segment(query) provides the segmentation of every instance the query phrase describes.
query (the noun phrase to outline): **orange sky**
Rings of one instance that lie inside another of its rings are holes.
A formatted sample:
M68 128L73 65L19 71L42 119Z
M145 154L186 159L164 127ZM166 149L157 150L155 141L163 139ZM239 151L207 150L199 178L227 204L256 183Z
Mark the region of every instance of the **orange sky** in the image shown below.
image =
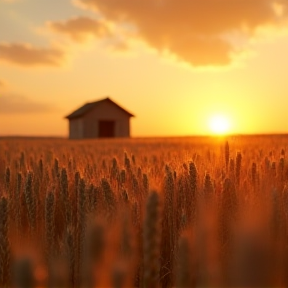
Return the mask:
M249 1L229 0L71 0L0 0L0 135L45 135L68 136L68 125L63 117L86 102L109 96L137 116L131 122L132 136L149 136L207 134L211 132L208 124L211 117L216 114L224 115L229 119L232 133L277 133L288 132L288 0L253 0Z

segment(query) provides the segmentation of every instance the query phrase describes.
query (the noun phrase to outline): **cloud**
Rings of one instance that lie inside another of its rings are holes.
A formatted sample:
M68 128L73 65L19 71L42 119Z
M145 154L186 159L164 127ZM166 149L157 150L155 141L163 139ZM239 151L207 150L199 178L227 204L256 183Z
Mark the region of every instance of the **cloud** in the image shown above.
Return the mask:
M139 39L161 52L168 52L181 60L189 63L195 66L216 65L226 65L232 62L234 55L242 53L250 38L255 38L256 31L264 27L279 27L287 24L288 8L288 1L284 0L256 0L250 1L228 0L149 0L142 1L120 0L77 0L81 5L93 10L98 14L116 25L120 23L127 23L134 26L137 30ZM239 45L235 39L236 34L241 41L245 38L244 45Z
M7 94L1 95L0 93L0 113L3 114L20 114L37 113L41 113L52 112L56 110L58 109L54 106L50 104L35 101L27 97L22 95L12 94Z
M61 66L61 65L65 59L65 54L62 50L55 48L38 48L27 44L11 43L13 44L4 43L0 43L0 61L4 61L9 62L23 66L39 66L43 65L48 66Z
M58 33L62 33L68 35L74 40L78 42L83 42L88 36L93 36L97 38L101 38L109 36L109 30L103 21L98 20L87 17L77 17L64 21L52 22L48 22L48 26L54 31Z
M130 24L130 27L123 25L114 25L114 23L110 23L101 17L98 19L94 19L87 17L80 17L72 18L65 21L60 21L48 22L47 25L52 31L69 36L72 40L81 43L87 40L92 38L98 40L102 40L102 44L111 51L121 53L128 52L130 47L129 39L132 39L133 35L135 39L135 34Z

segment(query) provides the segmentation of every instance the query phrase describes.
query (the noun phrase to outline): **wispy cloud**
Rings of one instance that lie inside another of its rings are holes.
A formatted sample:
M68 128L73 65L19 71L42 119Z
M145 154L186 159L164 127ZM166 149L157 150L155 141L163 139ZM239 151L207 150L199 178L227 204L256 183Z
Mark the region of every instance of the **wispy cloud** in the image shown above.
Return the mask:
M95 19L88 17L81 16L65 20L66 21L53 21L47 22L47 26L54 32L67 36L74 41L78 43L82 43L92 39L101 41L102 44L112 52L117 52L122 54L123 52L128 53L130 46L130 40L134 39L134 42L137 38L135 32L130 26L124 25L116 25L112 22L107 21L104 17L99 17L99 19Z
M203 0L199 1L189 0L153 0L142 1L120 0L77 0L77 2L89 9L96 11L97 15L100 15L115 25L126 23L135 27L138 32L138 37L149 45L161 52L167 52L174 55L179 59L189 63L195 66L216 65L227 65L233 60L233 56L242 53L250 39L255 36L256 32L264 27L279 27L287 24L288 8L288 1L280 0L256 0L250 1L228 0ZM241 45L235 41L235 35L241 39Z
M69 19L65 21L48 22L48 26L55 32L65 34L69 36L74 40L78 42L83 42L87 37L92 36L98 38L108 37L110 33L108 28L104 21L81 16L83 17L78 17Z
M43 48L35 47L31 45L19 43L0 43L0 61L4 61L23 66L61 66L65 60L65 52L57 48Z
M0 93L0 113L5 114L18 114L39 113L43 113L55 111L57 110L57 107L51 104L36 101L28 97L22 95L14 94L7 94L1 95Z

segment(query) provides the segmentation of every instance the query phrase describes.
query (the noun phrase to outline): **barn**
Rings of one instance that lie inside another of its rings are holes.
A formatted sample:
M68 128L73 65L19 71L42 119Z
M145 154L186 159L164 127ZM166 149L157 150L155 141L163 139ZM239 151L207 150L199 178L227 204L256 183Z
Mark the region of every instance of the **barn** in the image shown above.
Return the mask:
M125 109L120 106L108 97L94 102L87 103L73 112L64 118L69 119L69 138L72 139L100 138L123 137L130 137L130 118L135 116L129 112Z

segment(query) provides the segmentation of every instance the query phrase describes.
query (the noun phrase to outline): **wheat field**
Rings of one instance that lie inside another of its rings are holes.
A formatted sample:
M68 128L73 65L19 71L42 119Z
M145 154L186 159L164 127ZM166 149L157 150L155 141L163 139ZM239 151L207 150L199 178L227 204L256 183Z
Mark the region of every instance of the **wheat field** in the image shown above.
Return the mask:
M288 287L288 138L284 135L265 136L240 136L221 138L211 137L122 139L73 141L57 139L0 139L0 287L30 288L43 287L118 287Z

